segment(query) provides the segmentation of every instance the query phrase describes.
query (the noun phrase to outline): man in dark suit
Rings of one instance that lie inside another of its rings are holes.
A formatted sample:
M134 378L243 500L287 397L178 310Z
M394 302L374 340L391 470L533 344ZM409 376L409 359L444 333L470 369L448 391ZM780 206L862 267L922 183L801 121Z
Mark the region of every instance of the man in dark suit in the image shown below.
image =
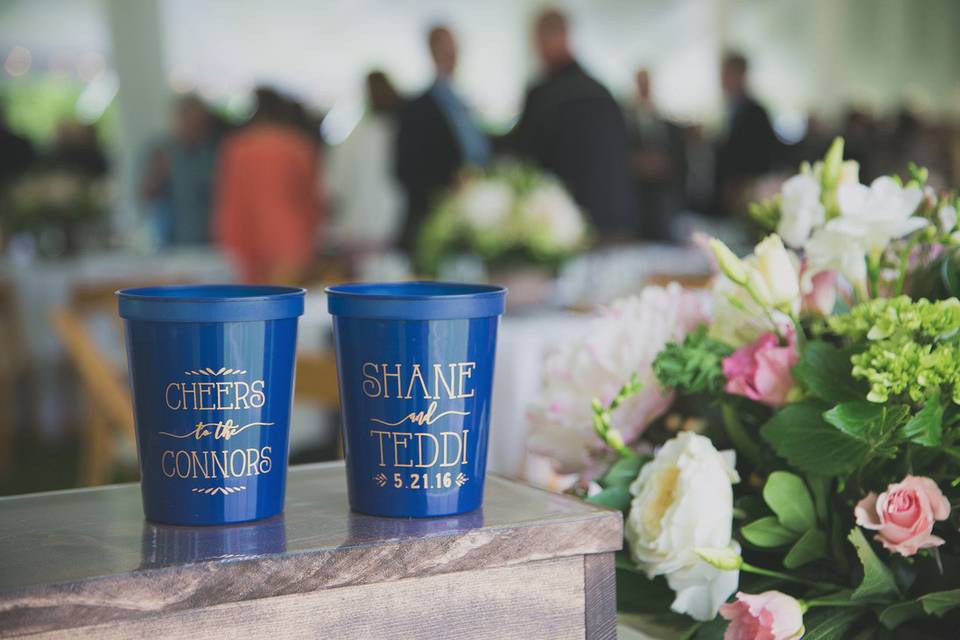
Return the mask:
M685 161L684 132L660 113L653 102L650 74L647 69L640 69L636 74L636 100L625 108L630 154L630 168L636 191L636 226L642 238L653 240L667 240L670 236L670 217L682 207L681 196L686 167Z
M780 150L780 144L775 134L766 110L749 92L747 84L748 63L745 57L738 53L729 53L724 56L721 69L721 84L727 104L728 115L726 136L718 146L716 160L716 183L721 211L728 212L737 208L742 200L742 192L750 180L759 177L773 169Z
M418 232L436 197L452 184L458 171L465 165L485 166L491 155L489 140L476 124L468 108L453 88L451 82L457 60L457 47L453 34L447 27L439 26L429 30L428 44L436 72L435 82L423 94L409 102L401 112L396 147L396 173L406 192L407 200L407 214L401 237L401 246L410 252L414 249Z
M550 9L541 14L535 24L535 43L546 71L545 76L528 89L522 114L508 141L519 155L530 158L546 170L558 176L589 217L595 229L602 237L619 238L629 234L632 214L632 196L628 168L627 135L622 111L607 89L588 74L577 62L570 48L566 16L557 10Z

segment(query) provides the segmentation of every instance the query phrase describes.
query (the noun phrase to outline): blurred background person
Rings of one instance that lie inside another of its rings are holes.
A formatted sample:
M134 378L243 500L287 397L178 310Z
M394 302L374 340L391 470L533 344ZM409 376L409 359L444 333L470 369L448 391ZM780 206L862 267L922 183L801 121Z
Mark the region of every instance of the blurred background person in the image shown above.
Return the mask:
M108 160L100 144L96 129L93 125L82 123L73 119L63 119L57 125L53 143L49 155L42 161L48 168L65 171L92 178L106 175L109 168Z
M332 245L361 250L387 249L397 241L403 214L404 196L393 169L397 131L397 117L403 102L385 72L377 70L366 75L366 110L361 120L344 141L330 150L329 167L329 178L332 206L330 241Z
M223 144L218 171L215 228L216 237L235 263L243 280L247 282L292 282L303 276L313 259L318 240L318 232L323 216L319 144L299 127L290 123L288 101L271 89L259 87L256 91L256 109L249 123L228 137Z
M628 157L626 129L622 111L608 90L584 70L574 56L569 39L567 16L556 9L547 9L537 17L534 28L535 46L545 74L528 89L519 121L510 135L510 144L519 155L530 159L561 179L574 198L586 211L600 237L619 238L630 234L632 214L632 196L628 173Z
M0 193L6 183L26 171L35 160L35 152L32 144L29 139L14 132L7 126L4 105L0 103Z
M878 174L878 160L877 156L879 132L877 123L867 111L856 107L849 107L843 117L841 133L845 139L844 156L859 163L859 178L865 183L869 184Z
M141 195L153 212L161 235L161 244L170 244L176 246L209 244L211 239L211 221L214 183L217 158L224 125L197 96L187 95L179 100L175 108L172 135L150 151L141 183Z
M408 103L401 114L396 150L396 173L406 192L407 202L407 213L401 236L401 245L410 252L414 248L418 231L435 197L452 184L457 173L464 166L485 166L491 159L491 147L489 139L477 123L473 114L453 86L453 76L456 69L458 56L457 45L453 32L446 26L440 25L432 28L428 34L428 45L435 72L435 80L426 91Z
M635 228L642 238L653 240L666 240L669 236L669 217L681 207L685 162L685 144L683 131L660 114L653 101L650 74L647 69L641 69L635 74L636 91L634 100L626 106L625 111L629 144L629 161L636 194Z
M750 93L748 85L748 60L739 52L728 52L723 56L720 78L726 109L725 132L719 142L716 157L716 186L719 212L726 214L733 213L741 208L743 191L752 180L762 176L773 169L778 158L780 146L767 111Z

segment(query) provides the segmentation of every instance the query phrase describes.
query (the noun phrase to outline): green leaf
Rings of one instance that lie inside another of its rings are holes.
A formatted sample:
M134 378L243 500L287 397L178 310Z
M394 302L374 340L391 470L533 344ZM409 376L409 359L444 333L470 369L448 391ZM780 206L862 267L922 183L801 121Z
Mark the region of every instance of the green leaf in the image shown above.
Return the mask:
M894 629L906 622L922 616L924 613L922 604L915 599L914 601L900 602L886 607L879 615L879 619L882 625L888 629Z
M863 610L847 608L827 608L810 612L803 618L806 631L803 636L803 640L847 640L847 632L864 612Z
M712 620L701 623L696 629L694 633L689 636L692 640L722 640L729 622L721 617L718 616Z
M822 416L823 408L818 402L802 402L786 406L775 414L760 430L761 437L769 443L778 454L799 470L828 476L845 475L858 467L871 449L869 445L840 431L824 421Z
M802 533L816 526L816 515L812 499L806 485L800 477L791 473L783 471L774 471L768 478L763 489L763 496L766 503L777 516L783 526L798 533Z
M940 401L940 393L938 392L929 398L921 410L910 419L902 428L900 432L903 438L920 445L930 447L939 447L942 440L942 434L944 409Z
M651 459L647 456L638 456L625 457L621 458L613 464L600 481L601 486L605 487L620 486L628 487L637 477L641 468Z
M831 479L827 477L815 474L807 474L807 482L811 490L814 500L816 513L818 518L821 522L827 522L831 483Z
M827 535L822 531L815 529L810 529L797 541L784 558L784 566L788 569L794 569L816 560L826 557L827 553Z
M865 628L860 628L853 633L853 635L849 635L843 640L877 640L880 636L879 632L881 631L875 624L871 623Z
M746 540L759 547L777 547L792 543L798 538L799 534L784 527L775 516L769 516L750 523L741 528L741 533Z
M833 404L851 400L862 399L866 397L867 390L851 376L852 366L850 360L850 354L822 341L809 341L804 348L800 361L792 371L794 378L801 382L809 391L819 398Z
M849 534L848 539L853 545L863 568L864 576L861 583L854 592L851 598L852 600L869 602L887 602L898 597L898 589L893 575L889 569L877 556L859 528L855 527Z
M871 430L881 421L884 409L883 405L866 401L862 400L845 402L838 405L823 414L825 420L843 432L859 439L867 439L872 435Z
M624 570L617 568L616 576L617 610L623 612L654 614L668 611L675 595L661 575L650 580L644 575L628 570Z
M909 408L903 405L895 405L874 403L862 400L843 403L824 413L824 419L837 428L847 434L877 447L905 420L909 412Z
M960 589L929 593L914 600L893 604L882 611L879 617L882 624L889 629L894 629L905 622L921 617L925 614L941 617L953 609L960 606Z
M608 507L624 512L628 511L632 497L627 487L623 485L615 485L607 488L592 496L587 497L585 500L590 503Z
M922 602L924 611L929 614L935 615L941 617L954 608L960 606L960 589L937 592L926 594L918 599Z

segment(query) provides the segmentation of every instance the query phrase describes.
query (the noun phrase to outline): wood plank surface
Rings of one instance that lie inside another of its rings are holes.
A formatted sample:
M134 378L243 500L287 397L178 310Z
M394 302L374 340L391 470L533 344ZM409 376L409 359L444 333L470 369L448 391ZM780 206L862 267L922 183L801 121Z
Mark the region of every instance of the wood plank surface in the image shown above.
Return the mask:
M616 593L615 562L613 553L584 555L585 626L585 636L587 640L613 640L617 638L616 617Z
M136 621L125 621L30 636L38 640L68 638L80 640L118 640L132 638L202 638L206 640L226 640L266 638L281 640L328 638L350 640L449 638L488 640L511 638L561 640L584 638L584 561L579 557L532 562L518 567L487 569L335 589L221 605L189 611L154 615Z
M423 519L379 518L353 513L348 509L343 466L339 463L295 468L290 470L285 514L264 521L225 527L171 527L143 521L137 484L0 499L0 637L47 632L195 610L274 597L501 567L510 569L535 561L575 557L583 569L583 555L612 552L622 545L621 513L597 508L572 498L551 494L496 477L488 478L483 508L454 517Z

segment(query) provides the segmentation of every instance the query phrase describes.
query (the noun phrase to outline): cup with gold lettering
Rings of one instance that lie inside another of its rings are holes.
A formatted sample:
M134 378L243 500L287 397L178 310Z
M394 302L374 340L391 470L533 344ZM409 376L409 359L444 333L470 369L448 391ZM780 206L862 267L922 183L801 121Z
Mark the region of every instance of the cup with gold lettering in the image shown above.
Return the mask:
M230 285L147 286L118 291L119 309L124 325L135 418L144 511L149 521L182 525L209 525L235 523L270 517L283 510L288 453L289 423L293 392L297 322L304 309L304 289L286 287Z
M429 517L464 513L478 508L482 503L497 330L507 290L496 286L428 282L343 284L327 288L329 312L333 315L349 499L352 510L373 515L403 517Z

